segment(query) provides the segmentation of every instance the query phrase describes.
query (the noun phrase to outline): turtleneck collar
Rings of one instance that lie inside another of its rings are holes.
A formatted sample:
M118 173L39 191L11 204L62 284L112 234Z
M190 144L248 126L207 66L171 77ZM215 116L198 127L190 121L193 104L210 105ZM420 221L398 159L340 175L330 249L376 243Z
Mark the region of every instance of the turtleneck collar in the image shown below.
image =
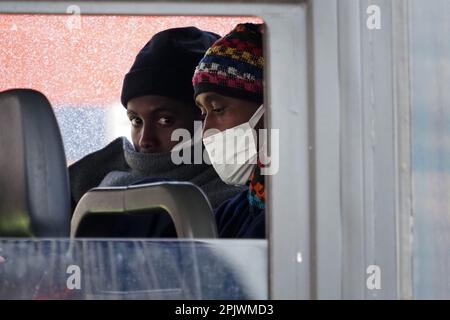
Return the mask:
M123 138L123 144L124 154L125 160L129 167L135 172L140 174L144 176L151 176L176 169L179 165L174 164L171 158L171 152L157 153L143 153L136 151L133 145L125 138Z

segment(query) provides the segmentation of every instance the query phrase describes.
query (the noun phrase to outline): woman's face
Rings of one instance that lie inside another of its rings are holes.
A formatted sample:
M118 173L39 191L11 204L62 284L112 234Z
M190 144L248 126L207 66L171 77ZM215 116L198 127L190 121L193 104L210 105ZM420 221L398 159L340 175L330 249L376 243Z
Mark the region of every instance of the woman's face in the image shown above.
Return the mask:
M201 110L203 121L203 130L204 132L209 129L217 129L221 131L232 128L248 121L260 106L259 104L245 100L228 97L212 92L200 93L196 98L196 104ZM257 125L255 129L261 128L263 122L262 119Z
M149 95L135 98L130 100L127 105L127 114L131 124L131 134L133 143L136 151L146 153L154 153L169 152L179 141L171 141L171 135L174 130L180 128L186 129L192 134L194 125L194 121L200 119L200 114L198 110L192 106L177 100L171 98L160 96Z

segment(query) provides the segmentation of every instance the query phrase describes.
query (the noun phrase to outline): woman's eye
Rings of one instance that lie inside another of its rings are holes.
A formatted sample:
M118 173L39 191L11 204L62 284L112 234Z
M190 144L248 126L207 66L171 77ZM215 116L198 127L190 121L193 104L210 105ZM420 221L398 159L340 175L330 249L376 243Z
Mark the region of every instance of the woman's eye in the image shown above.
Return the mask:
M215 107L214 109L213 107L213 112L217 114L220 114L224 112L225 108L226 107Z
M130 123L131 121L132 126L136 127L141 125L142 123L141 119L136 117L132 118L130 118Z
M167 117L161 117L158 121L159 124L164 126L168 126L172 125L173 122L171 118Z

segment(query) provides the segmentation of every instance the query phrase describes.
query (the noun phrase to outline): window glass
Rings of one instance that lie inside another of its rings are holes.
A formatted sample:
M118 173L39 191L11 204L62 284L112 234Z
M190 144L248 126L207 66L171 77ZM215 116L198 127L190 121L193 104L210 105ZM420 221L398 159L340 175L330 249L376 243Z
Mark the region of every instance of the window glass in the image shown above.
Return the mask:
M190 241L121 240L120 241L88 240L4 240L0 241L0 249L4 262L0 263L0 299L188 299L268 299L267 266L267 242L262 240Z
M92 152L101 148L118 136L129 136L130 126L125 111L120 102L121 89L124 76L129 70L138 52L154 34L169 28L191 26L223 35L230 31L239 23L248 22L261 23L260 18L248 17L185 17L117 16L57 15L10 15L0 14L0 68L2 72L0 79L0 91L13 88L30 88L40 91L47 96L54 108L62 132L67 158L69 164Z
M448 40L450 31L450 3L445 0L424 1L414 0L411 4L410 32L411 68L412 151L413 187L414 245L414 297L420 299L427 298L450 298L450 193L450 92L447 87L450 82L450 44Z

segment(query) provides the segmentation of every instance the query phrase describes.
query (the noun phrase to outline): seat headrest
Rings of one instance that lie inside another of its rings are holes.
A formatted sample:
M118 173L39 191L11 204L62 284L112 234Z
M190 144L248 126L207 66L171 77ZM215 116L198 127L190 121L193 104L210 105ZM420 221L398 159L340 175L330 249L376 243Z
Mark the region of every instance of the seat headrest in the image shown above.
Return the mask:
M121 222L129 224L125 227L133 233L126 236L136 238L153 237L149 233L150 228L153 223L152 216L163 213L168 214L173 222L178 238L217 238L218 234L215 217L207 197L199 187L189 182L169 182L165 181L120 187L104 187L92 189L83 196L78 203L71 221L71 237L123 237L115 231L115 226Z
M52 107L44 95L36 91L28 89L13 89L0 93L0 237L19 236L54 237L68 236L70 227L70 200L67 167L61 134Z

